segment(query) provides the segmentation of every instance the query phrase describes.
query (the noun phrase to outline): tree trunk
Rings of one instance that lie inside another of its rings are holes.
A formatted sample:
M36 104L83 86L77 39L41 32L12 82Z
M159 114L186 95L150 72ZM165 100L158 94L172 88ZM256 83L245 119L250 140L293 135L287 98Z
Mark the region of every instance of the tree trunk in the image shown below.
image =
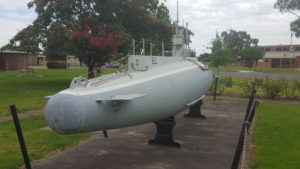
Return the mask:
M94 66L90 65L88 67L88 79L91 79L95 77L94 70Z

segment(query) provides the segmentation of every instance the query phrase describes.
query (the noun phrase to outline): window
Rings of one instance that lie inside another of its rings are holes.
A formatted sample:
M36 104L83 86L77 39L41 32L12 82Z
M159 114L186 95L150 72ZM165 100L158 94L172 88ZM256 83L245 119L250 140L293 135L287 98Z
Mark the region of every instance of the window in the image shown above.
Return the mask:
M289 48L288 47L284 47L283 50L284 51L289 51Z
M265 61L263 59L259 59L258 62L263 63Z
M281 61L282 63L281 64L282 68L287 68L291 67L291 59L282 59Z
M300 47L295 47L295 51L300 51Z
M272 50L269 48L265 48L264 51L266 52L270 52Z
M283 51L283 48L281 47L277 47L276 50L279 51Z

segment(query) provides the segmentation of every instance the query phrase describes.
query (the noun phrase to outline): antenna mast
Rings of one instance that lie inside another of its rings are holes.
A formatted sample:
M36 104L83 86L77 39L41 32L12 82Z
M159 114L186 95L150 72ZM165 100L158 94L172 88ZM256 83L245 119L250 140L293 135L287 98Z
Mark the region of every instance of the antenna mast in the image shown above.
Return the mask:
M177 1L177 25L179 22L179 4L178 0Z
M185 30L186 36L185 34L186 38L186 45L189 46L189 38L188 25L188 21L186 24L186 32Z

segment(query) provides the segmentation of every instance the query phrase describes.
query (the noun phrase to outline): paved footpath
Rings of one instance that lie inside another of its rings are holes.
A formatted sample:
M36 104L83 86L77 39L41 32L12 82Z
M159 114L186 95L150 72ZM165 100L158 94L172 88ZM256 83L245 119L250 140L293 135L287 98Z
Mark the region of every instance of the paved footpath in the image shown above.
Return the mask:
M18 113L18 115L19 119L27 117L34 115L43 113L44 110L31 110L33 111L29 111L24 113ZM4 116L0 117L0 122L2 122L12 120L12 116L10 115L6 115L8 116Z
M147 141L155 136L155 126L152 124L148 124L121 129L113 130L108 131L109 138L105 139L101 134L97 134L90 139L77 146L48 158L33 162L33 169L87 169L85 168L94 169L200 169L226 169L230 168L238 139L246 107L246 103L239 103L204 101L203 112L207 117L207 120L191 119L183 118L184 112L176 116L177 123L174 132L175 140L181 144L182 148L180 149L157 146L148 146Z

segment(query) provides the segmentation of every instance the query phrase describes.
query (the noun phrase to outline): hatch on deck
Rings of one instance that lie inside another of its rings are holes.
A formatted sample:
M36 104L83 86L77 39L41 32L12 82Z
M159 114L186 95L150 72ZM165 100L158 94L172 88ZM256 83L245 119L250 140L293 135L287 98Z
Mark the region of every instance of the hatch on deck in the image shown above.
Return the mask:
M167 64L169 64L173 62L183 61L185 59L181 57L171 57L155 56L151 56L135 55L131 55L128 60L128 70L131 71L146 71L152 68Z

